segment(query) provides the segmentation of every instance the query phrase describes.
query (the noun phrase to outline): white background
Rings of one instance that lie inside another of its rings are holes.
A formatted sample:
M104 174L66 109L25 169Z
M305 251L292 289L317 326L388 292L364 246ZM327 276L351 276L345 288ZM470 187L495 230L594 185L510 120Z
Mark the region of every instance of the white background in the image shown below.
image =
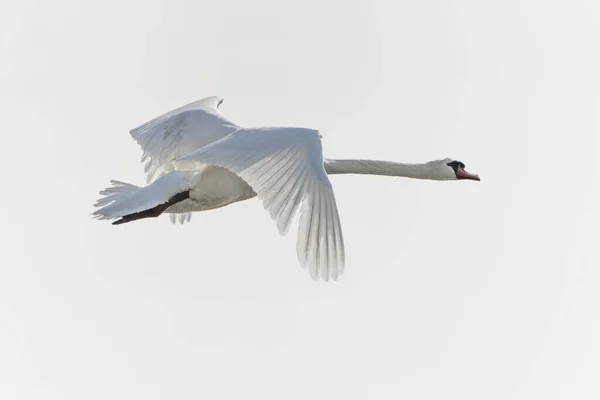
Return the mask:
M512 399L600 399L599 232L600 3L595 0L546 1L322 1L232 0L132 1L3 1L0 6L1 249L0 254L0 399ZM295 231L283 239L257 199L193 216L191 225L172 226L165 217L115 227L89 217L97 192L114 179L143 184L141 152L127 130L173 108L212 94L226 97L221 111L241 126L304 126L321 130L326 158L367 158L416 162L453 156L483 178L481 182L435 182L353 175L332 177L347 243L347 268L336 283L313 282L295 259Z

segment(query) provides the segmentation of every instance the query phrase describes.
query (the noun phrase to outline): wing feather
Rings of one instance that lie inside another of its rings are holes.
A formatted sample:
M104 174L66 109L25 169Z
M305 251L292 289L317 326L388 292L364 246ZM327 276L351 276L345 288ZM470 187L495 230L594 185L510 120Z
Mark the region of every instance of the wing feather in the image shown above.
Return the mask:
M210 164L229 169L247 182L262 201L281 234L286 234L299 207L301 216L297 242L297 256L302 267L307 268L312 278L335 279L342 274L344 267L344 250L342 232L334 192L323 166L323 160L320 136L318 131L299 128L262 128L258 129L241 129L221 139L180 158L174 164L177 169L193 168L200 164Z
M145 164L144 169L148 183L159 178L161 174L172 170L172 162L178 158L206 145L220 139L237 130L238 126L223 116L217 109L222 99L215 97L209 97L188 104L157 117L131 130L130 133L134 140L141 146L143 153L141 160Z
M289 193L288 200L282 208L281 214L277 216L277 224L280 234L284 235L288 232L294 217L298 209L302 202L305 187L307 179L307 170L306 166L303 166L302 172L298 174L298 179L294 182L294 186Z
M299 175L298 172L302 167L302 157L298 152L293 162L285 172L274 187L271 190L269 194L265 195L264 200L265 209L266 208L270 210L271 219L277 220L285 208L287 198L286 195L292 194L293 187L295 179ZM290 199L296 198L290 196Z

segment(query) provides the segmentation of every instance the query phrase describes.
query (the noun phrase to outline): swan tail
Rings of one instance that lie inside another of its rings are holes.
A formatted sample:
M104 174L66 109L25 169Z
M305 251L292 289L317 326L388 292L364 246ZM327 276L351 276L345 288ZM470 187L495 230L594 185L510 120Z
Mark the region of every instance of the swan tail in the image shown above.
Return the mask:
M113 224L117 225L145 218L157 217L163 213L170 207L189 198L189 173L174 171L161 177L146 187L141 187L118 181L111 181L111 186L99 192L103 196L93 205L100 208L92 213L93 218L104 220L114 220ZM178 222L183 223L191 218L190 213L181 213L175 218L170 218L173 223Z
M167 210L166 209L173 205L178 203L189 198L189 190L184 192L179 193L172 197L166 202L154 207L141 211L125 215L113 222L112 223L113 225L117 225L141 219L157 217Z
M134 192L141 188L140 187L127 183L114 180L110 180L111 186L99 192L103 196L99 199L98 199L94 205L94 207L101 207L117 201L121 201L126 198L130 196Z

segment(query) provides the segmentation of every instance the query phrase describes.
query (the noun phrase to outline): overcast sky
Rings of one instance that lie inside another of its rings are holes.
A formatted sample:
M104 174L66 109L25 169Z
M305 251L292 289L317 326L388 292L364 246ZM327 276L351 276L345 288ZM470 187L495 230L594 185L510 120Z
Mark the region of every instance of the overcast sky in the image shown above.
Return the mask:
M511 400L600 398L599 292L600 154L600 4L597 0L409 1L145 0L141 1L11 0L0 3L0 121L2 154L0 284L0 398L5 399L412 399ZM221 112L241 126L302 126L321 130L326 158L366 158L414 162L450 157L463 161L482 182L439 182L350 175L332 177L348 250L346 271L337 283L313 282L295 259L295 228L283 239L257 199L194 215L189 225L172 227L166 216L116 227L90 218L93 203L111 178L143 185L142 153L127 131L161 113L212 94L225 97Z

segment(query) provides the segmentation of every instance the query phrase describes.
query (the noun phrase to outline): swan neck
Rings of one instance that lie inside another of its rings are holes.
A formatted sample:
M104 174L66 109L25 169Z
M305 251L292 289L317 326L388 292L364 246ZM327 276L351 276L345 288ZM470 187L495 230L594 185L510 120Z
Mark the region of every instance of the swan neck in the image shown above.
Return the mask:
M400 163L387 161L371 160L361 160L357 159L347 160L341 160L325 159L324 162L325 171L329 174L356 174L379 175L404 177L418 179L435 179L432 173L432 169L429 163Z

